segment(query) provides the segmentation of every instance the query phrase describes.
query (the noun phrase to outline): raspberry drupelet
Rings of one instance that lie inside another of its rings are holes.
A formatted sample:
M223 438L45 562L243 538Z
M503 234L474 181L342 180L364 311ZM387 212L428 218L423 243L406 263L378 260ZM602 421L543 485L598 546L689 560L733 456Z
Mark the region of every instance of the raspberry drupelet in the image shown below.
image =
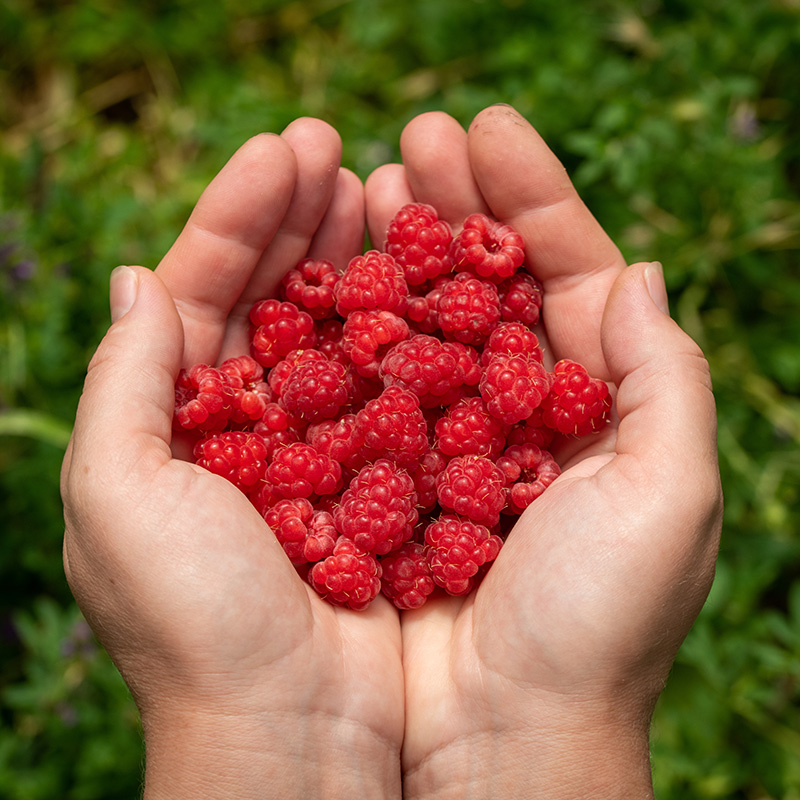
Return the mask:
M352 540L340 536L335 544L333 554L315 564L309 573L309 580L314 589L324 598L333 605L345 606L354 610L364 610L380 594L382 569L375 557L360 550Z

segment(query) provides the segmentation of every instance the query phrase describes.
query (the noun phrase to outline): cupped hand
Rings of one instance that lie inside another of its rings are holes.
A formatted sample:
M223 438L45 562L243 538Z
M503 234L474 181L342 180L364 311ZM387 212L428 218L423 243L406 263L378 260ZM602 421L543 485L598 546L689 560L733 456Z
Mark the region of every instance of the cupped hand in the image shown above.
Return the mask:
M556 452L564 473L521 515L482 584L470 596L432 599L418 611L404 612L402 622L407 705L403 763L407 796L464 797L647 797L651 793L647 736L652 709L678 649L703 604L713 576L721 518L721 498L715 440L715 411L707 364L698 348L670 318L659 264L626 265L623 256L579 198L562 165L527 121L507 105L481 111L466 132L450 117L437 111L415 118L400 138L403 164L381 167L366 180L368 227L373 241L382 241L389 219L404 202L428 202L455 226L473 211L483 211L514 227L525 238L528 267L545 287L540 335L549 365L562 357L578 361L615 388L615 421L602 434L563 444Z
M130 686L142 714L147 744L147 796L263 796L267 785L282 796L340 796L348 787L370 793L391 786L399 793L398 755L404 727L400 629L396 611L382 597L362 613L335 608L320 599L298 575L256 509L231 483L173 455L170 444L175 380L179 368L247 353L247 315L252 302L273 294L282 275L306 255L344 263L363 248L364 187L354 174L340 168L341 143L335 131L319 120L294 121L280 136L264 134L249 140L232 158L204 192L180 236L154 272L140 267L116 269L111 290L112 325L91 362L62 476L66 526L64 556L67 577L79 605Z

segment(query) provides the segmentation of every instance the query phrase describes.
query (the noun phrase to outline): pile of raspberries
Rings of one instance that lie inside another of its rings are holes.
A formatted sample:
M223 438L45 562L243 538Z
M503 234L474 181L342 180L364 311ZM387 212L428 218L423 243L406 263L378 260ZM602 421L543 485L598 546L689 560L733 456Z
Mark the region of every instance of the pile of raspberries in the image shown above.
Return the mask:
M556 436L584 436L598 431L609 421L611 402L607 385L572 360L561 360L548 372L534 327L540 320L543 287L525 268L523 239L513 228L478 212L469 216L457 236L432 206L415 202L402 207L389 225L383 250L371 250L353 258L341 274L328 260L304 259L283 277L278 298L257 301L250 310L250 353L226 360L216 368L202 363L181 371L176 382L174 428L193 435L195 463L229 480L251 500L299 573L331 604L363 610L382 592L401 610L419 608L436 590L459 596L470 592L496 558L515 519L556 479L561 470L548 449Z

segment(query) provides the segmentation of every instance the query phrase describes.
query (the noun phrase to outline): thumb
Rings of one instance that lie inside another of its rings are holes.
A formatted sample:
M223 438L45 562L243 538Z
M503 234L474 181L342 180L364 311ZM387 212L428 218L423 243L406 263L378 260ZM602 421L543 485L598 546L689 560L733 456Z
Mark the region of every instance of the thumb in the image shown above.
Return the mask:
M162 463L169 459L175 380L181 361L183 349L183 330L174 302L160 278L148 268L122 266L113 271L110 282L110 301L112 325L91 360L77 414L73 437L71 459L81 458L84 464L104 463L115 472L139 464L142 456L153 451Z
M688 498L682 493L690 489L690 496L720 500L716 436L716 412L708 363L699 347L669 316L661 265L655 262L630 265L619 275L608 297L601 328L602 346L612 379L618 387L617 410L620 417L616 453L635 457L649 480L658 481L662 488L671 486L680 507Z

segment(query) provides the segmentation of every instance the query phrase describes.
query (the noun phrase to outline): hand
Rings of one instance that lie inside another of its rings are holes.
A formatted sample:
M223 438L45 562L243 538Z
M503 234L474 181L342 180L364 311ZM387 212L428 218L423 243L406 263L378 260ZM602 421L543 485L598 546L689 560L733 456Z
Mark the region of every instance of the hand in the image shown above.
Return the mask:
M66 522L64 560L69 583L85 615L129 684L142 715L147 753L146 798L282 797L399 796L399 753L403 730L403 685L397 612L382 597L361 614L329 605L301 580L257 511L232 484L174 456L170 448L175 379L179 368L247 353L247 314L253 301L271 295L283 273L307 255L345 263L363 248L364 188L354 174L339 168L341 142L327 124L306 118L291 124L281 136L261 135L245 143L205 191L181 235L156 270L121 268L112 277L111 302L113 323L91 363L62 474Z
M551 362L568 356L616 387L616 421L600 435L568 443L556 453L564 472L522 515L482 584L471 596L433 599L420 609L402 614L407 724L402 754L406 797L632 798L652 796L647 735L653 707L678 649L703 604L712 580L721 520L721 498L715 442L715 411L707 364L696 346L668 316L666 294L659 265L638 264L630 266L580 200L564 170L534 129L510 107L494 106L477 115L466 134L453 119L439 112L422 115L407 125L400 142L404 165L380 167L366 182L368 226L374 241L380 241L394 211L408 201L429 202L453 225L479 210L513 226L526 240L528 265L544 286L543 328L538 332Z

